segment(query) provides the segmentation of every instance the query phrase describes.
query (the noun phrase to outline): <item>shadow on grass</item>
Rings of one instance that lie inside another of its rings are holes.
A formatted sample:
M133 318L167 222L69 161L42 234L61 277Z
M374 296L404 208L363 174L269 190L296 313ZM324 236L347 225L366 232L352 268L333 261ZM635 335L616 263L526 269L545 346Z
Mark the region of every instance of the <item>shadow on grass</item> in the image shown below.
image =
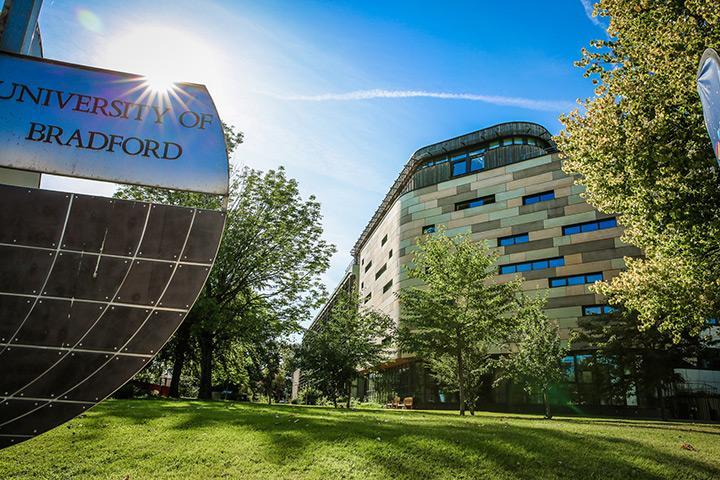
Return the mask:
M489 476L516 478L612 478L630 479L673 478L720 478L720 467L692 458L693 453L680 450L675 428L664 427L669 449L654 448L647 437L661 434L641 430L647 428L661 428L659 421L647 426L641 422L631 422L569 418L548 421L533 417L487 414L466 418L426 411L396 412L363 409L354 411L292 406L272 406L252 404L189 402L112 402L91 414L99 423L114 417L139 425L146 425L165 416L175 420L169 428L188 431L199 429L205 431L214 427L248 429L265 437L264 459L280 467L298 461L312 461L314 455L344 459L353 458L353 464L383 473L389 478L481 478ZM631 435L619 436L601 429L616 426L639 428ZM688 429L696 434L719 433Z

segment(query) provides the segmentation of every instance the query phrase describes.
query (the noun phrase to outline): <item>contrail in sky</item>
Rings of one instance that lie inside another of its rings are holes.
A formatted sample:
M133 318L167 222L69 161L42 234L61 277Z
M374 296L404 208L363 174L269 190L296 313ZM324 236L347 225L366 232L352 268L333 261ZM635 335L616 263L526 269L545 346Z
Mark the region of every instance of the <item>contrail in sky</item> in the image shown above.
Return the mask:
M606 31L608 25L604 25L598 16L593 16L594 6L594 0L580 0L585 11L586 16L592 23Z
M519 97L513 97L467 93L436 92L421 90L397 90L371 89L369 90L360 90L343 93L330 93L314 95L294 95L277 97L284 100L321 102L326 101L349 101L385 98L389 99L404 98L429 98L476 101L495 105L516 107L534 110L549 111L566 111L577 107L573 102L564 101L538 100Z

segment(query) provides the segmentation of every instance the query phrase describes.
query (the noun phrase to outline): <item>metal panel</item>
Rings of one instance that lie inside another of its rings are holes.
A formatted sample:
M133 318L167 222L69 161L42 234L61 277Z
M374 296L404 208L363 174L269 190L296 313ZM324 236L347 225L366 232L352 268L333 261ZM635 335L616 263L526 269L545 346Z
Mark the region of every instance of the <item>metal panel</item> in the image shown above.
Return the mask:
M155 355L184 319L207 278L217 251L225 218L224 213L54 192L41 192L25 188L0 185L0 218L14 226L11 242L0 242L0 421L0 448L17 443L54 427L91 407L125 383ZM17 212L29 212L32 217L27 219Z
M178 83L167 89L155 89L146 77L20 55L0 52L0 69L3 73L3 80L0 84L0 165L17 169L125 183L169 188L224 195L228 192L228 162L222 124L208 91L203 85Z

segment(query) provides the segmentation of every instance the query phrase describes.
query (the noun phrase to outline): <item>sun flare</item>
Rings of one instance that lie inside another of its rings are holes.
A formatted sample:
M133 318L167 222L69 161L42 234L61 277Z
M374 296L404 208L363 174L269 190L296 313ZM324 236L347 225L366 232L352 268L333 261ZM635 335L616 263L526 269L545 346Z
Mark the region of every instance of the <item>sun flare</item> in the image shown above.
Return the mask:
M206 84L219 84L225 68L221 52L207 41L188 32L168 26L147 24L132 27L111 39L101 53L102 59L112 59L113 63L111 68L139 74L145 77L147 86L154 92L159 93L171 90L177 82L188 82Z

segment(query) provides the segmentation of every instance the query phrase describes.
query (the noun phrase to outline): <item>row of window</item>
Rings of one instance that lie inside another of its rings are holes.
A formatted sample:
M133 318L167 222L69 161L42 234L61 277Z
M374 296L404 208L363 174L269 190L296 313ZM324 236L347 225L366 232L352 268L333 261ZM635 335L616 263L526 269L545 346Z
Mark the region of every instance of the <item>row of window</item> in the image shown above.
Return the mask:
M381 268L376 271L375 276L375 280L379 279L379 278L387 269L387 262ZM372 259L365 267L364 272L367 273L372 266ZM387 234L381 239L381 247L387 242L388 238ZM393 251L391 248L388 252L388 259L391 259L393 256ZM365 298L364 302L366 303L372 297L370 292ZM361 282L360 288L364 290L364 282ZM361 264L364 264L364 258L361 262Z
M489 195L487 196L481 197L461 202L455 203L455 211L458 211L466 209L484 205L491 204L495 202L495 195Z
M605 219L581 223L571 225L563 226L563 235L570 235L580 233L590 232L598 230L613 228L617 226L617 221L615 217Z
M555 257L553 258L523 262L513 264L501 265L499 268L499 274L506 274L523 272L565 266L564 257Z
M615 310L613 306L607 305L587 305L582 307L582 312L583 316L600 315L612 314Z
M514 235L498 238L498 246L508 246L517 244L526 243L529 241L529 233L524 233L520 234Z
M534 137L518 136L513 137L507 137L502 139L498 139L481 145L470 151L452 155L448 157L443 157L426 163L418 168L421 169L426 168L451 161L457 161L465 158L481 156L487 151L496 149L503 146L518 145L526 145L543 146L542 142Z
M540 192L540 193L523 196L522 201L524 205L529 205L545 201L553 200L555 197L555 192L551 190L551 191Z
M590 273L560 277L550 278L549 281L549 285L551 288L595 283L595 282L603 280L603 274L599 271L594 273Z

